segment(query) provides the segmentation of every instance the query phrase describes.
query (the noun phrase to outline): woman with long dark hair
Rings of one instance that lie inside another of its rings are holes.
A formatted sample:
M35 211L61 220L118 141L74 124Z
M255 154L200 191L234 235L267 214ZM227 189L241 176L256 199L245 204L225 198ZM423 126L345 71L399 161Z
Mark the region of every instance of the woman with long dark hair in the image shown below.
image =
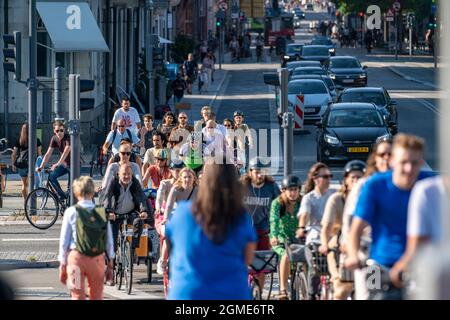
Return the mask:
M14 146L13 152L11 156L12 170L14 172L18 171L22 181L22 188L21 190L23 199L25 200L28 194L28 131L28 124L24 123L21 128L19 138ZM37 155L40 156L42 155L41 146L41 142L39 138L37 138Z
M169 137L172 130L174 128L177 126L176 118L174 114L170 111L164 114L162 122L157 128L157 130L163 133L165 138L165 141L169 141Z
M251 299L251 294L248 285L248 276L247 265L252 262L257 239L250 216L244 208L243 197L244 193L234 166L226 164L209 164L205 166L196 199L192 202L179 203L166 229L166 233L170 254L170 280L172 284L168 294L168 299L191 299L208 300L227 299Z

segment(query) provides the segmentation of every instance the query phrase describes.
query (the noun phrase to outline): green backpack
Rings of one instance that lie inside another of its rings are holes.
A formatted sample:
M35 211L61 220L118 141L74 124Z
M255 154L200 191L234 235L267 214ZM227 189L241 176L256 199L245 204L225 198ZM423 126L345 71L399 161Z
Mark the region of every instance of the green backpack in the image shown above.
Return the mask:
M105 209L102 207L97 207L92 210L88 210L76 205L75 207L77 211L78 215L76 222L76 250L85 255L93 257L102 254L106 251L107 227L108 221Z
M194 170L203 166L203 160L201 155L197 152L193 150L190 150L189 154L187 155L185 159L185 163L186 167L190 168L190 169Z

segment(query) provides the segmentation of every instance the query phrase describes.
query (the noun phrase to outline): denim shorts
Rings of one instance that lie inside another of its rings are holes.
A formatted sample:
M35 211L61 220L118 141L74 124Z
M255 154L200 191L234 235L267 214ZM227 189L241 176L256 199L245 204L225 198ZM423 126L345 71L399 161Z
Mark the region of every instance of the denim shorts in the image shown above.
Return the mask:
M20 176L21 177L23 178L28 177L28 168L17 168L18 172Z

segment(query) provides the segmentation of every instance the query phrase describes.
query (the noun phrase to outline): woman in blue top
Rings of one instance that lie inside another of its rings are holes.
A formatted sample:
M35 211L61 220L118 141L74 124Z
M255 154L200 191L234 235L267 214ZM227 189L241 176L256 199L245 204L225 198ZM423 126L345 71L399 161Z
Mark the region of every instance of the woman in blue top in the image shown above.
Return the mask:
M197 196L193 202L185 202L178 205L166 228L166 237L170 251L170 285L168 299L201 300L242 299L251 299L251 294L248 285L248 278L247 265L252 261L256 244L256 236L250 216L244 209L243 198L244 193L238 179L234 165L207 164L205 167Z

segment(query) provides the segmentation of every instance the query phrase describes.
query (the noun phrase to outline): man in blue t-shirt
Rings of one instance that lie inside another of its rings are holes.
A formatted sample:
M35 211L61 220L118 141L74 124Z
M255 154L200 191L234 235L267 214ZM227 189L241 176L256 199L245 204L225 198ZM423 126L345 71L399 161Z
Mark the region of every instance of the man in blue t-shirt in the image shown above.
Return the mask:
M370 258L377 264L390 269L390 278L394 280L399 278L399 274L396 270L395 265L404 253L406 247L407 231L407 222L408 204L411 191L416 181L432 176L432 172L421 172L420 170L424 163L424 140L418 137L399 133L394 140L392 150L392 156L390 163L392 170L385 173L376 174L366 182L362 189L356 207L349 236L348 251L348 256L346 260L346 266L351 269L355 269L359 266L358 252L363 229L369 225L372 230L372 243ZM392 286L389 295L401 298L400 289ZM372 290L372 294L377 292Z

